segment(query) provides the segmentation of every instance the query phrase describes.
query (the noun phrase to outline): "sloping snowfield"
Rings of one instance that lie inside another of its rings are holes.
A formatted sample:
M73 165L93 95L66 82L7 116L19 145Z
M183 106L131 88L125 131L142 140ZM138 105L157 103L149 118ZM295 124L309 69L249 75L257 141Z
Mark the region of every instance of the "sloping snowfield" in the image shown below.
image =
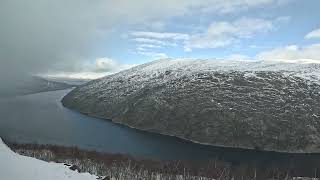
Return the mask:
M0 179L3 180L95 180L97 177L88 173L80 173L71 170L66 166L62 164L50 162L50 163L32 158L23 156L15 153L8 148L3 142L0 137Z

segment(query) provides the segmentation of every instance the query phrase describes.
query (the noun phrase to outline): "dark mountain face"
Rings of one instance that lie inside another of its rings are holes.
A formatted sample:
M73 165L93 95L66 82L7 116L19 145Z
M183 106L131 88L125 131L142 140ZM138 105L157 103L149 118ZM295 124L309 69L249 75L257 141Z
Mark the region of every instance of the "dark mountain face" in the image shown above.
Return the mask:
M123 72L90 82L74 90L63 99L63 104L68 107L93 116L97 116L136 128L148 131L175 136L197 142L214 145L291 152L320 152L320 88L318 76L320 69L318 65L310 64L299 65L293 64L242 63L226 64L209 61L193 60L162 60L139 66Z

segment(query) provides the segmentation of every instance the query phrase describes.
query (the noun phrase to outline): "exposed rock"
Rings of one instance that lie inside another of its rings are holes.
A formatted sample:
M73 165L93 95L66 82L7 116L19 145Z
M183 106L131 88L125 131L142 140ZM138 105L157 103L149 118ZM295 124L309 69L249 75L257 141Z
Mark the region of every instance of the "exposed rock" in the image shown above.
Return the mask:
M68 168L71 169L71 170L81 172L80 168L76 165L72 165L72 166Z
M229 63L206 60L196 60L184 59L157 61L141 65L125 71L96 80L90 82L75 89L63 98L63 105L89 115L100 117L143 130L164 134L171 135L201 143L214 145L291 152L320 152L320 87L319 83L320 69L320 64L286 64L259 62L233 62Z
M107 176L102 179L104 180L110 180L110 178L111 177Z

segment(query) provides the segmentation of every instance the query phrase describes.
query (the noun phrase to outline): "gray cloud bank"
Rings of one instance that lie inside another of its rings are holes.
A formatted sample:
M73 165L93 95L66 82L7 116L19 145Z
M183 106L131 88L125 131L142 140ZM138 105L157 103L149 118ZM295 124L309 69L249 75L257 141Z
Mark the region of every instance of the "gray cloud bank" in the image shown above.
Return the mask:
M87 11L91 7L86 3L74 3L74 1L63 1L59 0L55 1L45 0L4 0L0 2L0 55L0 82L12 81L21 76L38 72L45 71L53 66L58 69L67 67L80 57L86 57L90 51L91 42L95 34L95 18Z

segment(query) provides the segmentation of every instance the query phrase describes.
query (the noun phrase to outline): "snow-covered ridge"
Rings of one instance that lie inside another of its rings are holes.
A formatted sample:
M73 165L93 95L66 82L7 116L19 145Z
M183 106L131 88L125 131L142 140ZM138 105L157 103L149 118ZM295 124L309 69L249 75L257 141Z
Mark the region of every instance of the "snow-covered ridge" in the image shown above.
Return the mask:
M315 82L320 83L320 64L314 63L305 63L301 62L297 63L293 63L273 61L252 61L254 60L242 61L219 60L211 59L199 59L181 58L179 59L162 59L148 63L137 66L128 70L122 71L121 75L126 74L130 76L136 74L140 76L148 75L158 75L167 71L177 71L186 75L201 71L201 72L224 71L244 71L252 74L253 73L259 71L273 71L282 72L287 75L292 75L307 79ZM152 78L152 76L149 76L145 78ZM108 75L107 78L111 78Z
M67 180L95 180L97 176L91 175L88 173L80 173L71 170L67 167L62 164L55 163L51 162L50 163L17 154L12 151L4 144L0 137L0 179L7 180Z
M87 91L104 90L113 89L120 85L120 84L108 84L111 82L120 82L124 79L128 84L124 85L122 82L121 86L125 86L133 92L144 87L151 82L157 84L161 84L178 79L182 77L187 77L190 79L198 79L197 74L201 74L205 75L215 72L225 73L238 71L239 72L244 73L244 77L248 78L250 77L263 78L265 77L259 77L259 72L276 72L288 77L288 78L297 77L307 80L308 85L314 83L320 84L320 64L312 63L287 63L275 61L255 61L251 60L243 61L220 60L212 59L199 59L182 58L178 59L162 59L143 64L121 72L101 78L95 81L89 82L86 87ZM120 93L119 96L124 95Z

